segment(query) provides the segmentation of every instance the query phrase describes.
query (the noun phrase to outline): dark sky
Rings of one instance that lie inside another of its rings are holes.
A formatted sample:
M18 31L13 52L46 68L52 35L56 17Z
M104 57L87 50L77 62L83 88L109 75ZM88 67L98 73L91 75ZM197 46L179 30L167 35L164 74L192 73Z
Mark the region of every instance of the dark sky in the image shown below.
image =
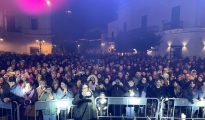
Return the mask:
M86 32L87 31L91 29L102 29L106 30L107 28L107 24L112 21L117 19L117 15L116 12L119 6L120 6L131 0L72 0L71 2L59 11L52 15L52 22L53 34L56 34L56 38L61 39L71 40L75 39L83 38ZM65 10L69 10L73 13L69 14L66 14Z

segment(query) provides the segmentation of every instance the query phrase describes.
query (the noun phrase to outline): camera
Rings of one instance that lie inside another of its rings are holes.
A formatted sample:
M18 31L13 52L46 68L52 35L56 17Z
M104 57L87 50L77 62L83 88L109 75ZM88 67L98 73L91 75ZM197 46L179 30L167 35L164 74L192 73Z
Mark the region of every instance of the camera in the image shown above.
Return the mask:
M120 81L118 79L115 81L118 86L120 83Z

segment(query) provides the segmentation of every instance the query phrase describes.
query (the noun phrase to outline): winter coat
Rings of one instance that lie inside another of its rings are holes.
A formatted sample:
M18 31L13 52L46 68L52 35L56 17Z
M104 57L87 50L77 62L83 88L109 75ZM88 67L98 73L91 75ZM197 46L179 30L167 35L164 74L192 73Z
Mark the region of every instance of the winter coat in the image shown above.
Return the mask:
M110 91L111 98L112 97L123 97L126 92L127 91L126 86L122 85L124 86L121 86L116 84L114 85L113 85Z
M72 102L73 105L76 105L74 109L74 115L75 117L79 117L82 116L82 119L80 120L88 120L93 118L97 118L97 112L94 100L94 97L92 93L90 97L83 97L81 93L78 92L75 96L75 97ZM83 114L84 112L84 116Z
M73 98L73 93L71 89L68 89L68 92L65 94L63 90L60 88L57 90L56 97L57 95L57 99L62 99Z
M139 92L139 96L142 97L146 97L147 96L148 88L149 84L147 82L143 84L141 81L140 81L137 86Z
M56 108L52 108L50 109L46 109L42 110L43 114L45 115L49 115L56 114L57 113L57 109ZM49 95L48 93L44 93L41 97L39 101L46 101L48 99ZM53 97L53 100L56 100L57 98L55 93L52 93Z
M19 96L18 97L18 93L17 95L16 92L20 92L21 91L17 91L17 89L18 85L15 85L11 87L9 86L5 88L1 96L2 102L4 98L10 98L11 101L17 101Z

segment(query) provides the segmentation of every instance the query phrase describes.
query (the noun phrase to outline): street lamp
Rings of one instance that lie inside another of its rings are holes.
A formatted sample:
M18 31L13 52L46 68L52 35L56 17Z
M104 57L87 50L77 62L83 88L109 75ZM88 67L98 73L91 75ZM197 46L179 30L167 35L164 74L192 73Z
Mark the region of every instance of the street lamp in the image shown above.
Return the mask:
M80 45L78 43L78 54L80 51Z
M3 40L3 38L0 38L0 44L2 44Z
M101 43L102 49L102 50L104 53L104 49L105 43Z
M43 46L45 42L45 41L41 39L40 40L36 40L37 46L38 44L40 48L39 52L41 53L42 44Z

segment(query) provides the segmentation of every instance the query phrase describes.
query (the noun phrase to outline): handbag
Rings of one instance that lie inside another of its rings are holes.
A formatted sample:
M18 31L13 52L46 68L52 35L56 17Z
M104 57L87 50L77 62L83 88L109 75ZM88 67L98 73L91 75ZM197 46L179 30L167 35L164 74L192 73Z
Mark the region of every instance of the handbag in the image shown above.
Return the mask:
M82 115L81 116L77 116L75 115L80 113L76 110L78 108L75 108L74 115L74 119L77 120L82 120L82 118L84 115L88 105L88 103L87 103Z
M25 109L24 116L31 117L35 117L35 105L31 105L31 109L28 113ZM39 116L39 111L36 111L36 116Z

